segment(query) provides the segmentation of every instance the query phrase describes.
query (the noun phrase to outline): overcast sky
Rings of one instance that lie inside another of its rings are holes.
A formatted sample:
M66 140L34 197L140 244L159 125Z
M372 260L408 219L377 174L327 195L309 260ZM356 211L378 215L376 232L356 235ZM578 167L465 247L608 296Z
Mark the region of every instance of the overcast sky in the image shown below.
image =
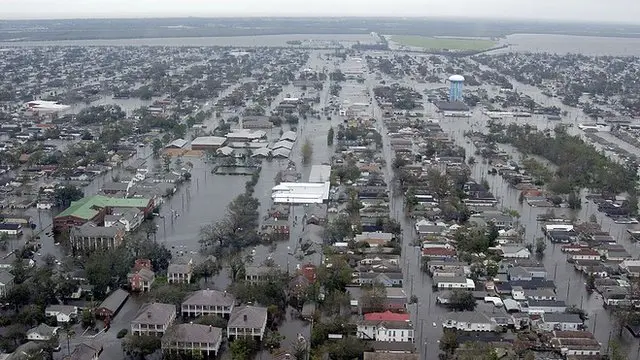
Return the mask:
M59 18L152 17L187 16L213 17L218 16L413 16L502 18L523 19L535 19L640 23L640 0L315 0L138 0L0 0L0 18L5 19Z

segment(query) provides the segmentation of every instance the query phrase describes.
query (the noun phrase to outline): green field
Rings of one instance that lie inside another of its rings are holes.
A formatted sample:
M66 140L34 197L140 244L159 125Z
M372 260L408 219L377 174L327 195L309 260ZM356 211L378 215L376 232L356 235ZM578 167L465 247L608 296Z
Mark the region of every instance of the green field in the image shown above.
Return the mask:
M471 39L449 38L438 38L422 36L406 35L394 36L390 37L392 41L402 45L413 47L418 47L426 49L433 50L472 51L480 51L489 49L495 46L496 42L484 39Z

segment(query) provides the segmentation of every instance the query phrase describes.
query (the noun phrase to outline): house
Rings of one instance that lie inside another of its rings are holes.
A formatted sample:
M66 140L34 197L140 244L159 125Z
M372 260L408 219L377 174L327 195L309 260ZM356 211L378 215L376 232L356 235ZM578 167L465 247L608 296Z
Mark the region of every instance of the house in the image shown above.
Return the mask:
M527 306L526 311L530 314L558 313L562 313L566 312L567 307L565 301L553 300L527 300L526 304Z
M122 225L126 232L131 232L137 229L141 225L144 220L143 212L137 209L133 208L126 208L122 209L113 209L111 215L105 215L105 227L109 227L113 226Z
M433 260L438 260L445 261L451 259L457 259L457 253L454 249L450 249L445 247L426 247L422 249L422 256L428 259Z
M73 320L77 318L78 314L78 306L62 305L48 305L45 310L45 316L50 317L56 317L57 323L68 323Z
M113 318L118 311L126 301L129 297L129 293L124 290L120 289L116 289L96 308L95 312L96 316L103 318Z
M167 275L167 283L190 283L192 278L193 270L193 261L191 258L186 264L179 263L172 263L168 266Z
M18 236L22 234L22 225L17 223L6 223L0 222L0 234L5 234L9 236Z
M465 311L463 312L451 312L446 314L445 320L442 324L443 328L450 329L455 329L459 331L471 332L490 331L496 331L498 327L496 323L492 321L490 317L483 313L478 311L470 312Z
M504 245L498 248L501 251L504 258L521 258L525 259L530 258L531 254L529 250L526 247L518 245Z
M507 272L509 280L513 280L530 281L536 278L545 279L547 274L544 267L533 267L517 266L507 268Z
M523 290L525 299L530 300L555 300L557 299L556 295L552 290L546 289L525 289Z
M566 357L576 355L578 356L601 355L601 347L599 342L597 341L592 333L585 331L554 331L553 334L554 335L550 342L551 346Z
M262 307L253 306L247 305L248 306L234 307L231 313L227 326L227 335L230 339L234 339L238 337L253 337L262 340L265 332L267 320L267 309Z
M120 246L125 235L124 226L113 226L109 227L99 226L91 222L87 222L80 226L70 227L69 240L73 249L81 251L91 251L101 249L113 249Z
M475 284L473 280L469 279L464 276L455 276L451 277L447 276L433 276L433 286L439 289L467 289L471 290L475 289Z
M155 279L155 274L152 269L151 261L148 259L137 259L134 264L134 269L133 267L132 273L128 274L129 283L133 291L140 291L145 292L149 291Z
M538 325L538 329L545 331L561 330L562 331L575 331L582 330L583 324L582 320L578 314L562 313L546 313L541 315L542 316Z
M103 348L102 345L96 344L90 344L81 343L76 345L73 351L68 359L71 360L97 360L102 352Z
M14 276L7 270L4 269L0 270L0 298L6 296L13 286L14 284Z
M27 340L36 341L48 341L54 338L57 334L59 327L53 327L43 323L34 328L31 329L26 332L26 336Z
M423 219L415 223L415 230L417 234L422 235L439 235L443 233L447 228L446 224L442 223L434 223Z
M567 258L568 261L571 262L578 260L600 260L601 256L599 252L593 249L589 248L582 248L582 249L568 253Z
M360 242L367 243L371 247L375 247L382 246L394 239L394 235L390 233L378 232L363 232L363 233L355 235L354 241L357 243L362 243Z
M192 293L181 303L181 312L183 317L197 317L203 315L217 315L224 318L229 318L235 306L235 297L225 291L212 290L206 289L208 290L200 290Z
M167 330L166 335L162 338L161 345L163 352L171 353L184 354L190 356L198 353L205 357L216 357L219 351L222 341L222 329L207 325L191 324L178 324L171 327Z
M409 319L409 314L398 314L387 311L382 313L373 313L365 314L363 321L358 322L357 327L357 335L360 339L377 341L392 342L414 342L414 332L413 327Z
M173 323L176 317L176 308L174 304L154 303L147 303L141 307L131 323L131 333L134 335L139 335L162 336Z
M399 272L380 273L372 272L358 272L356 276L353 280L354 283L361 285L371 285L375 283L381 284L386 287L402 286L403 282L403 274Z

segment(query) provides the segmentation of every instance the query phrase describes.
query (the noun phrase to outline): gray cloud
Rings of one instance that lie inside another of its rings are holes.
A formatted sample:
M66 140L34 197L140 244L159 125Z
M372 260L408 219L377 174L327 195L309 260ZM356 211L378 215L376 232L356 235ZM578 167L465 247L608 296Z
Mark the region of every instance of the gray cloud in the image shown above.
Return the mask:
M40 0L0 0L0 18L8 19L27 18L125 17L200 16L204 17L223 16L414 16L503 18L640 23L640 0L444 0L333 0L311 1L289 0L66 0L62 1Z

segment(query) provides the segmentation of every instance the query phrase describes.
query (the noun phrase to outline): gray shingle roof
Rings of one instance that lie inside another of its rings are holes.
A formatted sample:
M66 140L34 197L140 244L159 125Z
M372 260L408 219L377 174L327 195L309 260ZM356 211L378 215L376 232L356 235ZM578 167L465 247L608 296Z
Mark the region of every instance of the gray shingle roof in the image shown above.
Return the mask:
M136 315L132 323L143 324L148 324L161 325L167 323L171 317L176 315L176 309L175 305L170 304L158 303L149 303L142 306Z
M182 305L208 305L229 306L234 305L235 301L235 297L231 294L224 292L216 290L200 290L193 293L189 296L183 301Z
M170 345L169 342L173 343L178 342L211 343L210 344L219 345L222 335L222 330L223 329L207 325L191 324L179 324L170 328L162 339L165 346Z
M230 316L228 323L228 328L261 328L266 325L267 317L267 308L252 306L235 307Z
M115 312L129 296L129 293L121 289L117 289L108 296L101 304L98 308L104 308L111 311L111 312Z

